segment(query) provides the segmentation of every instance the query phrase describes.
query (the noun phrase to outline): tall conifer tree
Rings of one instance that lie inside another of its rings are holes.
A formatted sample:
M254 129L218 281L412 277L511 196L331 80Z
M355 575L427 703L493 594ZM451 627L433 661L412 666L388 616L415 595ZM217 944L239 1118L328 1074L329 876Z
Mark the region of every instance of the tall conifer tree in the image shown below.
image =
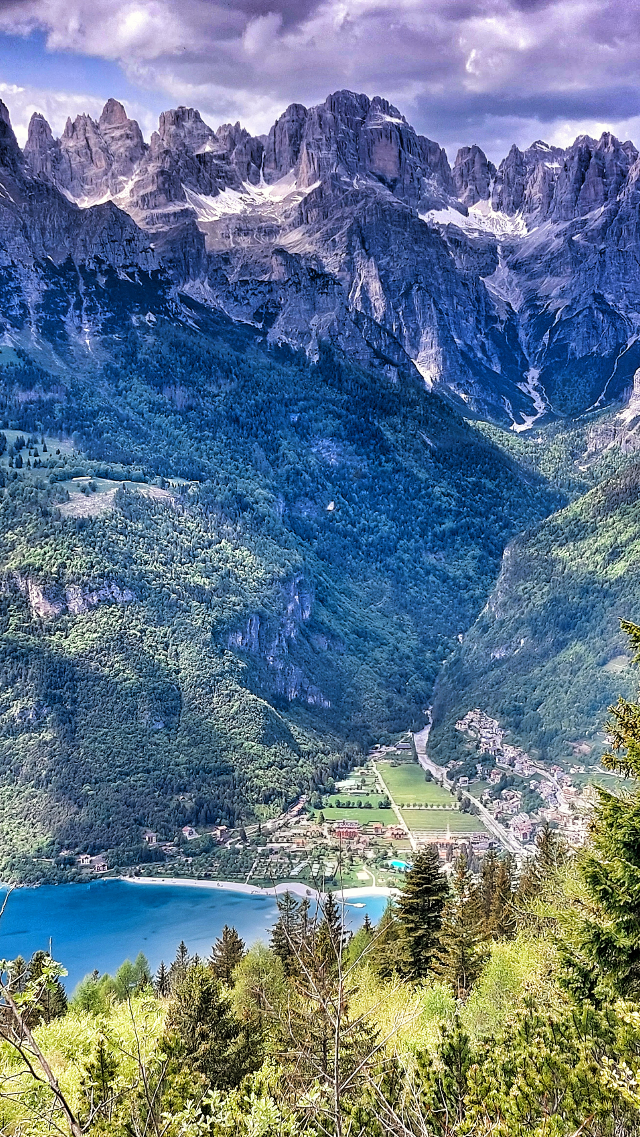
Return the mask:
M465 855L461 854L456 861L453 882L453 895L447 903L438 944L433 960L433 972L449 984L456 998L461 999L466 997L480 972L484 956L482 948L482 914L477 891L470 873Z
M209 964L216 976L228 986L232 985L234 968L240 963L246 952L245 944L235 928L225 925L221 936L216 941L212 948Z
M437 846L431 845L416 855L412 867L406 874L401 895L397 903L397 916L401 924L406 945L407 956L405 966L408 977L418 979L428 975L433 954L441 927L444 906L449 890L446 878L440 869Z
M598 788L599 801L593 819L591 848L582 864L582 873L592 901L592 911L582 922L580 938L584 954L583 969L585 984L593 989L598 978L624 997L637 999L640 994L640 790L637 784L632 790L619 794ZM611 710L612 752L604 756L602 765L626 777L640 780L640 704L620 699ZM628 635L635 653L634 662L640 662L640 627L624 620L621 627Z
M277 904L280 915L272 929L270 939L270 945L275 954L281 959L286 976L291 977L297 971L297 958L296 953L300 937L300 914L298 904L291 893L285 892L283 896L277 898Z

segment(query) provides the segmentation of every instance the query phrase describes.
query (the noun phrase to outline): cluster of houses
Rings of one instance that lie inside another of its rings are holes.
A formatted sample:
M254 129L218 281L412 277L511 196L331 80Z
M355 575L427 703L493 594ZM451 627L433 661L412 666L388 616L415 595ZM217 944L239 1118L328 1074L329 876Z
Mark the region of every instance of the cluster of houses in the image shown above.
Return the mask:
M98 873L108 872L109 866L103 854L92 856L88 854L80 854L76 859L77 866L87 871ZM163 842L158 840L158 834L148 828L142 835L142 840L148 847L175 851L175 841ZM207 830L207 834L220 843L222 843L228 835L229 831L227 826L218 826ZM192 825L185 825L180 831L186 841L196 840L200 835Z
M521 808L522 791L510 788L504 789L497 800L492 800L490 790L482 799L487 809L499 816L518 840L525 844L533 839L541 822L546 821L557 826L569 842L575 845L583 843L588 833L591 798L589 791L583 792L574 785L571 778L556 764L543 771L534 765L526 751L504 742L504 732L497 721L477 708L470 711L455 724L456 729L477 740L481 752L495 757L495 766L490 772L487 779L490 788L497 786L507 771L529 779L535 774L528 786L537 792L545 803L533 817Z
M359 844L368 844L368 835L394 840L406 838L406 830L400 824L386 825L376 820L365 825L356 820L341 819L330 825L329 832L332 837L341 842L349 841ZM367 833L363 832L366 827Z
M504 731L499 727L499 722L477 708L470 711L455 724L456 729L477 739L481 752L495 757L497 767L510 770L523 776L528 776L534 773L535 769L527 753L520 748L504 742ZM498 770L496 781L500 779L501 774Z

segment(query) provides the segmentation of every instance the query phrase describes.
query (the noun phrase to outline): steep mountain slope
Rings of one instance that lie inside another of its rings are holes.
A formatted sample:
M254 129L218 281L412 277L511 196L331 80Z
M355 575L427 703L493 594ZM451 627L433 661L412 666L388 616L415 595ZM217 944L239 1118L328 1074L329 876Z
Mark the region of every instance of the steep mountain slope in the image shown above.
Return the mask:
M450 405L520 428L621 397L638 363L636 254L640 165L633 147L606 136L556 152L540 143L494 168L476 146L463 149L451 171L444 153L383 100L338 91L315 109L292 104L265 139L252 139L238 124L213 131L189 107L166 112L149 144L120 105L110 99L98 123L81 115L58 141L36 116L23 154L0 107L0 416L10 444L0 468L3 699L0 717L0 827L11 872L43 875L33 852L90 849L121 863L139 858L144 826L170 836L184 822L234 822L272 814L346 765L356 746L421 721L442 662L469 632L440 685L434 747L454 745L450 719L470 697L550 756L573 734L593 733L616 668L610 595L633 617L633 573L610 579L607 558L631 536L617 505L591 548L593 494L514 543L498 586L498 618L477 617L494 586L506 543L568 500L548 485L553 462L520 465L517 439L509 456L489 428L473 428ZM634 450L637 392L621 418L594 425L615 446ZM558 688L574 628L585 657L568 712ZM582 587L591 598L592 623L579 626L574 591ZM592 659L596 635L606 644L608 671ZM565 482L569 495L584 487L575 471ZM561 556L571 524L571 571Z
M181 107L164 113L148 145L120 103L109 100L98 122L81 115L55 140L42 116L33 116L22 173L55 187L90 214L110 202L127 213L148 236L144 256L167 269L175 286L204 302L260 327L272 342L288 342L316 357L319 343L329 340L362 364L406 375L413 361L423 376L467 412L523 429L544 416L573 414L622 397L640 360L637 325L638 155L635 147L606 133L598 141L583 136L565 150L538 141L522 153L514 146L497 170L476 145L461 148L452 170L441 147L415 132L398 109L383 100L341 90L313 109L292 103L264 138L253 138L238 124L211 129L194 109Z
M1 508L2 621L1 793L5 865L24 876L44 871L29 859L36 849L106 851L112 864L139 859L144 826L170 836L184 823L233 822L272 814L343 766L353 745L421 720L439 664L487 598L506 540L554 505L541 479L522 471L415 380L400 386L323 354L317 364L266 347L255 332L193 306L130 328L125 322L95 345L94 367L47 373L22 354L1 365L2 421L12 443L3 459ZM17 454L12 440L17 429L31 442ZM74 439L58 456L58 438Z
M570 758L582 743L597 757L604 747L603 725L608 707L621 694L632 696L637 685L619 619L640 620L640 466L635 462L517 540L506 549L500 576L487 605L440 676L434 711L435 723L430 744L434 756L451 755L461 741L454 722L476 706L490 713L524 747L546 759Z

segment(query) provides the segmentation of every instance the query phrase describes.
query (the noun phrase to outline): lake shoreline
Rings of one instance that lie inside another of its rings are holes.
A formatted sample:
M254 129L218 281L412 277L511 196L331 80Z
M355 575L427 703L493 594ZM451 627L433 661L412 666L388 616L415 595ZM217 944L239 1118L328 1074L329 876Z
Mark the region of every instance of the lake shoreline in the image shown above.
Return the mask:
M302 898L318 899L321 894L315 889L300 882L287 882L279 883L269 888L236 882L207 880L188 877L133 877L122 876L109 878L132 884L197 887L219 891L230 891L244 894L275 898L287 892ZM366 886L335 890L333 896L341 896L349 902L366 896L392 897L398 890L383 886Z

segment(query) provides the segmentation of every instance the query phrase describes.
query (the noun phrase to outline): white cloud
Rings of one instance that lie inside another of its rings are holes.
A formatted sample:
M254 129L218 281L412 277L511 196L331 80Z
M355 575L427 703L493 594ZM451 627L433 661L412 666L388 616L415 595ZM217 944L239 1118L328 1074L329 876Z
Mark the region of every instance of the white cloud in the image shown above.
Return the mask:
M106 99L76 92L48 90L35 87L0 82L0 97L9 109L13 128L20 145L24 146L27 137L29 121L34 113L38 112L44 115L52 127L54 135L59 136L63 130L68 117L74 118L80 114L86 113L95 118L99 117ZM157 125L143 106L128 105L127 110L131 117L136 117L147 134Z
M141 88L140 102L144 105L144 89L165 92L168 103L196 104L210 123L239 118L254 132L264 132L291 100L312 104L340 87L381 94L400 105L417 126L448 146L477 140L494 154L507 136L523 142L530 132L552 138L583 129L634 121L636 109L630 106L632 90L640 85L640 11L636 0L227 0L11 0L0 8L0 30L23 34L36 27L45 30L49 47L118 61L131 82ZM57 93L49 96L57 108Z

